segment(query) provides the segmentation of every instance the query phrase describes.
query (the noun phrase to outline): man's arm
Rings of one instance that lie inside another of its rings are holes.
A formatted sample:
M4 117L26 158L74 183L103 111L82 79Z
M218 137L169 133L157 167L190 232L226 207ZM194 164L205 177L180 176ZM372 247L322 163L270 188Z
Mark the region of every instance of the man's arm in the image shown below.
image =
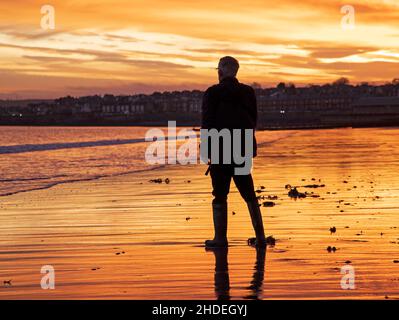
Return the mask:
M205 92L203 97L202 104L202 116L201 127L204 129L209 129L215 126L214 120L215 118L215 112L214 99L211 88L208 88Z
M250 88L249 101L249 110L248 110L252 121L253 123L253 128L255 129L257 126L258 115L257 106L257 101L255 92L253 88L249 87Z

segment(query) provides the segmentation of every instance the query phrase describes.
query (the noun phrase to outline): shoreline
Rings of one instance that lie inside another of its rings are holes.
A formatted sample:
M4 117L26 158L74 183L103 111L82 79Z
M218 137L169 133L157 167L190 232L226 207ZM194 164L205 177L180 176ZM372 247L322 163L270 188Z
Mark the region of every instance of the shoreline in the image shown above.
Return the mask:
M90 181L94 181L100 179L116 176L133 174L142 172L157 170L169 166L174 166L169 164L163 165L157 165L156 167L145 169L140 169L124 172L106 175L100 175L93 177L78 179L74 179L63 181L58 181L50 183L47 185L42 186L24 190L19 190L14 192L6 193L1 193L0 198L11 196L15 194L24 193L39 190L43 190L52 188L58 185ZM368 129L368 127L355 128L351 127L341 127L337 128L325 128L289 129L290 130L278 129L274 130L270 129L258 129L259 134L261 132L285 131L294 133L295 131L300 130L322 130L347 129ZM258 140L258 147L263 147L270 144L277 142L282 139L287 138L284 136L268 141L263 142ZM377 127L380 129L395 129L395 127ZM79 149L81 143L77 143L77 147L70 147L74 149ZM144 142L144 138L140 139L135 139L133 141ZM43 180L50 179L53 177L43 178ZM97 143L90 142L93 146ZM30 151L23 151L26 152L31 152L37 150L32 150ZM0 154L1 155L7 155L7 151L6 153ZM122 140L120 144L125 144ZM12 182L12 179L9 180Z
M161 169L165 167L166 166L160 166L158 167L146 169L139 169L135 171L131 171L127 172L113 174L111 175L107 175L96 177L91 178L79 179L63 181L55 182L47 186L40 187L34 188L27 190L23 190L17 191L10 193L4 194L0 194L0 200L2 196L3 197L6 197L21 193L25 193L33 191L43 190L50 189L59 185L68 184L72 184L82 182L86 182L95 181L100 179L109 178L127 175L131 175L143 172L153 171Z
M168 127L167 119L165 122L153 123L150 122L146 123L111 123L107 124L91 123L83 124L75 123L71 124L65 123L56 124L58 123L28 124L23 123L21 124L0 123L0 127L54 127L58 128L67 127L93 128L98 127L98 128L105 127L119 127L123 128L130 127L152 127L150 128ZM305 124L285 126L265 126L257 128L256 131L278 131L301 130L315 130L330 129L351 128L355 129L368 128L399 128L399 123L395 122L393 123L379 124L351 125L347 124L325 125ZM177 123L176 128L191 128L195 131L199 131L200 124L194 123Z

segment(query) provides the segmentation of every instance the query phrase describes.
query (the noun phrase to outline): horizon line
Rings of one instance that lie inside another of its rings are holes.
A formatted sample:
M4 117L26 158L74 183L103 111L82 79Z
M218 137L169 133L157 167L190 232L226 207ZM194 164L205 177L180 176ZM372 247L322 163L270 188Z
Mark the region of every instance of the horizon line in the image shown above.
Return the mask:
M149 93L142 92L136 93L120 93L116 94L112 93L98 93L83 95L76 96L69 94L61 95L54 98L46 97L41 98L39 97L23 98L19 98L17 93L4 94L0 93L0 101L15 101L38 100L55 100L59 98L68 97L77 98L95 96L103 96L107 95L120 96L127 96L144 95L148 96L152 95L156 93L164 93L181 92L188 91L190 92L195 91L199 91L204 92L204 89L192 88L194 89L166 90L155 90ZM252 82L251 84L245 83L250 86L254 86L255 84L261 86L257 89L269 89L277 87L278 84L283 83L286 85L294 84L296 88L304 88L314 86L321 86L329 84L331 85L337 80L344 78L348 80L348 85L354 86L358 86L366 83L371 86L378 86L390 84L393 84L395 80L399 80L399 77L391 80L371 81L364 81L350 82L349 78L343 77L339 77L334 81L330 82L318 83L300 83L296 84L291 81L282 81L278 82L274 85L264 85L256 81ZM1 95L15 95L15 98L2 98Z

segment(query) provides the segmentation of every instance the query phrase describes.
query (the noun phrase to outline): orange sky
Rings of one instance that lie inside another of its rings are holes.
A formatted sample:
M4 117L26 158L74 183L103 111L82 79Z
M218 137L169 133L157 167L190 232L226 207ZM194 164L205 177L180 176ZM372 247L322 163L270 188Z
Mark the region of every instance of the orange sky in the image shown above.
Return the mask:
M299 84L329 82L341 76L347 77L353 82L370 81L389 81L399 76L399 0L352 0L348 1L332 0L232 0L224 2L205 0L56 0L48 2L32 0L2 0L0 4L0 98L36 98L55 97L68 94L76 96L99 93L129 94L159 90L203 89L217 81L215 69L219 57L230 54L241 61L240 80L247 83L258 82L264 86L273 85L281 81L292 82ZM56 29L48 31L40 29L41 16L40 9L43 4L54 5L56 18ZM347 3L355 8L355 28L351 30L342 29L340 8Z

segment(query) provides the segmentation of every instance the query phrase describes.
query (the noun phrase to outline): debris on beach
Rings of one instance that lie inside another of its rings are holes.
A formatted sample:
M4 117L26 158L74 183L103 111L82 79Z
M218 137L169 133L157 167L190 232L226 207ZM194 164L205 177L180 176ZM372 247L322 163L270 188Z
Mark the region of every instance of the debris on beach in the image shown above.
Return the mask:
M266 239L266 243L271 246L274 246L276 242L276 239L272 236L268 236Z
M154 183L160 183L158 184L162 183L162 179L160 178L156 179L153 179L149 180L149 182Z
M393 260L393 263L399 263L399 260Z
M124 254L126 253L123 251L119 252L116 252L115 255L119 255Z
M269 201L265 201L267 202L263 202L263 207L271 207L275 206L275 202Z
M292 188L291 185L286 185L285 189L289 189L288 196L292 198L306 198L306 194L304 193L299 192L297 189L297 187Z
M333 247L329 246L328 245L327 250L329 253L334 252L337 250L336 247Z
M167 184L171 183L170 182L170 179L168 178L167 177L164 181L162 178L158 178L156 179L152 179L148 181L151 183L155 183L162 184L160 183L165 182Z
M232 211L232 215L236 215L236 212L234 211Z
M12 286L12 280L5 280L4 279L3 284L5 287L9 287Z
M329 229L331 234L335 233L336 231L336 227L332 227Z
M266 239L266 244L270 246L275 246L276 240L273 236L268 236ZM254 237L253 238L249 238L248 241L247 239L248 245L254 246L252 245L256 245L256 238Z
M257 196L257 199L260 200L277 200L278 198L278 196L274 195L266 195L268 196L262 195L264 196Z
M307 188L318 188L325 187L325 184L319 184L321 185L317 184L308 184L310 185L305 185L302 187Z
M187 180L184 182L188 183L191 183L191 180Z
M186 217L185 220L187 221L191 220L191 217Z

